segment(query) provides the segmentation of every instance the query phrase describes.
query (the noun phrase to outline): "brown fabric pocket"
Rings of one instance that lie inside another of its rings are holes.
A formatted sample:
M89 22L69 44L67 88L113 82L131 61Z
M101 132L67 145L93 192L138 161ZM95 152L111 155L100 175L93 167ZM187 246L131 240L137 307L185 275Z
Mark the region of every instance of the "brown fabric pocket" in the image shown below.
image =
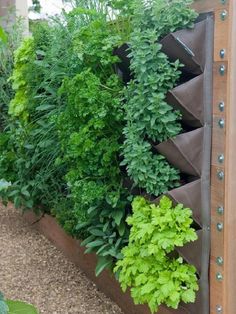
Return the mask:
M201 263L202 243L202 230L198 231L197 232L198 238L196 241L188 243L182 247L177 247L176 250L184 259L186 261L190 264L195 266L199 275L201 274Z
M176 167L183 173L195 176L201 176L202 156L202 145L204 130L204 128L200 128L193 131L187 133L181 134L175 137L159 144L155 148L161 155L165 156L169 163Z
M182 115L182 121L187 125L193 127L200 127L204 125L203 118L203 88L204 76L203 74L179 86L168 92L167 97L167 101L175 110L179 110Z
M200 226L202 225L201 210L201 205L202 201L201 196L201 179L194 181L185 185L175 189L167 192L167 195L173 200L175 204L182 204L186 207L191 209L193 212L193 218L199 225Z
M196 75L203 73L205 65L205 48L204 48L206 33L206 21L202 21L195 25L194 29L186 29L175 32L168 35L161 40L162 47L162 51L169 56L170 60L173 61L179 59L184 66L184 71Z

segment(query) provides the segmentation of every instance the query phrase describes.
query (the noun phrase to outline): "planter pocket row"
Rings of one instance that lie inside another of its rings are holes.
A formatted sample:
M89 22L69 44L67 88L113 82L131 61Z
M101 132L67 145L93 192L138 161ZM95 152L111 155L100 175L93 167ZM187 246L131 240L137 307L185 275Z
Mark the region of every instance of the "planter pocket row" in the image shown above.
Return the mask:
M212 73L213 48L211 44L213 41L213 26L214 24L212 15L202 15L197 19L194 29L190 30L182 30L169 34L161 40L162 50L169 58L172 62L179 60L184 65L182 69L183 71L178 86L168 92L167 97L167 102L175 109L180 111L182 116L181 123L185 132L158 144L153 144L153 150L165 157L171 165L180 170L183 179L182 186L164 193L173 200L175 204L181 204L193 210L193 217L198 236L198 240L186 245L182 248L177 248L178 253L183 257L185 261L195 266L199 277L199 285L200 287L195 304L184 305L186 313L208 313L209 309L209 297L208 275L210 248L210 171L211 135ZM130 64L130 60L128 56L130 47L126 44L120 48L115 50L122 62L119 70L126 68L124 75L125 79L133 77L130 71L126 71ZM152 201L158 205L162 197L157 197Z

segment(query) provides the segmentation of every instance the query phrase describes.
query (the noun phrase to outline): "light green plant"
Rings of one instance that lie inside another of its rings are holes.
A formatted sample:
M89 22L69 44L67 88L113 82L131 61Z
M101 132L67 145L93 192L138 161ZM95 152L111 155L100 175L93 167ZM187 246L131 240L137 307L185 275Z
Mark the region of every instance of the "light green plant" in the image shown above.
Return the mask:
M20 301L6 300L5 300L3 295L0 291L0 314L38 314L38 312L34 306L25 302Z
M153 314L162 303L177 310L180 302L190 303L195 301L195 293L198 289L196 270L194 266L186 264L181 257L172 257L175 247L181 247L188 243L197 239L196 231L191 227L192 221L191 217L192 213L190 209L184 207L180 204L173 206L172 202L168 197L164 196L160 201L159 205L151 204L142 197L135 198L132 205L133 213L126 221L131 227L128 246L122 249L123 259L118 261L114 271L118 273L118 278L124 292L129 286L131 289L131 294L136 304L148 304Z

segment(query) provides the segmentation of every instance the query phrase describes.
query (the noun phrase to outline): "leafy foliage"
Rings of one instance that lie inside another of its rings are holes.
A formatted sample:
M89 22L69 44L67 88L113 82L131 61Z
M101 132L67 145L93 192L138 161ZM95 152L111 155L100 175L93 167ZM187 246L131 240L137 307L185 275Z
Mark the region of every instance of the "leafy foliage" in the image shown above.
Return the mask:
M10 25L7 30L0 28L0 91L1 89L0 98L0 130L2 131L5 127L7 123L8 118L7 113L9 103L14 94L12 89L11 82L9 82L9 77L12 75L14 59L14 53L15 49L17 49L21 42L22 38L22 24L21 20L17 20L15 23Z
M35 12L40 13L40 12L42 8L39 0L32 0L32 7L30 7L30 11L31 10Z
M121 248L127 243L128 231L125 223L126 211L128 204L128 192L123 186L123 177L119 165L119 161L124 116L120 106L123 86L119 78L115 73L114 65L118 60L113 54L113 50L123 39L108 25L104 15L94 16L92 12L91 22L82 28L75 35L73 43L74 50L78 56L78 74L71 78L65 78L63 85L60 89L61 97L65 99L67 106L58 118L57 122L63 157L56 162L66 164L68 171L66 178L70 192L69 196L73 204L71 215L77 218L78 222L72 233L78 237L84 237L83 245L87 247L87 252L95 251L100 258L97 271L98 275L104 268L112 265L115 259L119 258ZM57 211L56 214L59 220L65 219L63 211ZM68 221L75 219L67 217Z
M26 39L15 54L15 67L11 79L15 93L9 108L11 123L7 141L12 145L5 151L9 156L13 153L12 159L8 159L1 174L3 185L0 193L5 200L11 199L17 207L47 211L51 210L66 231L78 238L86 239L86 245L90 251L95 251L101 258L99 262L99 273L105 265L111 265L120 255L121 248L127 243L128 229L125 220L129 192L123 186L123 175L120 169L120 148L123 140L124 114L120 105L122 96L123 84L115 71L115 63L119 60L113 54L114 48L122 44L125 36L122 27L118 29L108 13L118 15L119 11L111 11L101 3L99 7L92 1L82 2L70 12L50 21L35 25L33 37ZM5 172L12 167L16 177L9 178ZM95 241L97 245L90 244ZM62 48L67 47L66 51Z
M167 56L161 52L162 46L156 42L170 32L186 27L192 27L197 14L187 6L192 1L173 0L175 1L156 0L151 2L141 1L134 1L134 7L133 30L131 35L130 46L131 68L134 78L129 84L126 93L126 100L125 107L127 124L124 130L125 139L124 150L124 160L122 164L127 166L128 174L138 186L146 189L148 193L151 193L157 196L171 188L178 186L179 182L179 172L168 164L166 160L161 156L153 154L150 142L161 142L180 133L181 127L179 121L181 117L179 112L173 110L171 106L167 104L165 100L167 92L175 86L181 74L179 61L174 62L170 62Z
M184 263L182 257L174 258L170 254L176 246L181 247L188 242L196 240L197 236L195 231L191 226L192 222L191 215L191 210L180 204L173 208L171 200L164 196L158 205L148 203L144 198L140 197L135 198L133 202L133 215L126 220L131 227L128 246L122 249L123 259L117 262L115 269L118 274L119 280L124 291L131 286L131 294L136 304L143 304L147 302L153 314L158 309L159 305L164 304L177 310L180 301L189 303L195 301L195 293L198 289L196 271L195 267Z
M7 300L6 302L8 306L9 310L8 314L15 314L13 313L22 314L38 314L38 312L35 307L29 304L24 302L18 301Z
M86 252L94 252L98 255L97 276L105 268L113 268L115 261L120 260L117 267L125 269L126 257L122 259L121 249L128 244L130 228L125 221L130 210L131 193L124 183L127 175L121 164L122 149L125 137L123 165L128 165L128 173L138 185L157 195L178 184L178 172L170 166L162 156L152 154L150 141L161 141L180 132L179 113L174 111L165 102L165 92L174 86L180 75L179 63L170 63L165 55L161 53L157 38L173 29L190 25L195 16L190 9L182 8L183 2L178 0L167 2L171 20L161 0L152 1L147 5L142 2L132 5L133 1L114 0L110 1L73 0L74 8L69 14L63 12L61 16L35 25L33 31L33 37L25 40L15 54L15 66L12 74L12 60L6 79L9 98L3 101L3 111L5 115L3 120L4 132L0 136L0 193L4 201L12 200L16 207L51 212L67 232L83 240L82 245L86 246ZM187 302L194 299L181 292L184 288L190 293L198 288L194 287L195 269L183 264L181 259L174 260L167 256L176 244L182 245L195 237L190 227L191 219L186 216L181 216L179 212L190 213L179 206L176 210L185 223L186 229L179 223L183 229L178 236L168 234L169 238L161 245L156 230L152 229L152 235L157 237L156 242L152 242L152 237L144 234L143 239L156 250L148 256L152 264L155 260L154 253L158 252L167 272L176 271L176 286L182 289L178 296L150 301L150 291L141 295L140 300L133 292L137 302L148 302L153 310L161 301L175 307L181 299ZM130 36L131 26L133 30L131 44L132 70L135 78L129 85L124 95L124 85L116 71L116 65L119 60L113 53L115 48L123 44ZM124 282L123 287L133 284L131 274L127 273L128 281L122 280L122 269L120 280ZM171 217L166 230L171 224L176 227L177 215ZM143 206L135 205L142 214L142 208L154 208L141 202ZM150 277L149 270L140 268L140 271ZM131 234L130 243L124 252L135 243ZM163 204L169 213L171 205ZM136 263L141 263L140 256L137 256ZM128 221L132 226L132 217Z

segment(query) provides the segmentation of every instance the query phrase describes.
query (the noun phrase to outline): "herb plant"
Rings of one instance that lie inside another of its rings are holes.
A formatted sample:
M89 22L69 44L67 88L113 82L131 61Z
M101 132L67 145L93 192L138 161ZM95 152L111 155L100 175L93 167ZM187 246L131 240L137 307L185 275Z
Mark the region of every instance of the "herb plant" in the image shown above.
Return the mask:
M147 190L147 192L158 196L170 189L179 185L179 171L168 164L164 157L153 153L151 142L158 143L175 136L181 132L180 120L181 116L179 112L175 111L165 100L167 92L175 86L181 74L179 61L171 62L168 58L161 50L162 46L158 42L163 36L169 33L185 27L192 27L197 14L187 6L192 2L179 0L169 1L164 0L146 1L134 1L134 16L132 22L132 31L129 45L130 45L131 70L134 78L128 85L125 98L125 108L127 124L124 130L125 140L123 153L125 158L121 165L126 165L129 176L133 179L136 185Z
M161 200L159 205L151 204L141 197L135 198L132 205L133 212L132 216L128 217L127 222L131 227L128 246L122 249L123 259L117 262L115 269L118 275L121 286L124 291L131 286L131 294L136 304L148 304L152 313L156 312L161 304L165 304L169 307L177 309L180 302L190 303L195 301L195 293L198 289L196 270L194 266L186 264L181 257L174 258L171 254L176 247L181 247L188 242L196 240L197 236L195 231L192 227L191 209L185 208L180 203L174 208L171 201L168 197L164 196Z
M57 160L58 164L66 164L68 170L66 177L68 188L70 192L69 197L72 202L71 214L69 220L74 220L73 215L77 220L77 224L73 230L73 234L85 240L81 244L87 246L86 252L96 251L99 259L98 266L96 273L99 274L105 267L111 267L120 256L120 250L127 243L128 235L128 229L125 222L127 207L129 203L128 198L129 193L122 183L124 175L119 167L122 138L122 130L124 126L124 115L121 105L121 100L123 84L115 71L115 64L118 60L113 54L114 47L121 44L122 39L107 22L105 14L94 16L93 12L86 10L86 15L92 14L90 23L82 27L75 35L73 42L74 51L78 56L78 73L73 77L64 79L63 85L60 89L60 94L67 104L64 111L59 115L57 121L62 153L62 158ZM63 211L55 211L57 217L63 219L64 215Z

